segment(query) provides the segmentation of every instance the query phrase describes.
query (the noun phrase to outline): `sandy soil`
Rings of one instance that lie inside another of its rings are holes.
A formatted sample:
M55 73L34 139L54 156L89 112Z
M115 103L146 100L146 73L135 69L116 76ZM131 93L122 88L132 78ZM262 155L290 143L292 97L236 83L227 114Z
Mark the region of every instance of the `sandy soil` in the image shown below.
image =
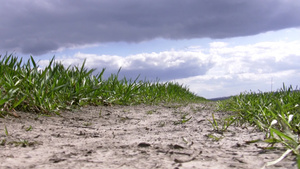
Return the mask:
M192 168L229 168L248 169L261 168L266 162L274 160L279 157L284 151L283 149L265 150L266 143L256 143L248 144L248 140L263 139L264 135L250 127L239 127L231 126L223 135L212 130L212 126L207 119L212 119L212 112L218 119L227 115L223 112L214 112L215 103L203 103L178 106L174 105L168 106L148 106L144 105L132 106L112 106L86 107L70 112L61 112L61 116L54 115L50 117L34 115L29 113L17 112L22 118L9 117L0 119L0 168L99 168ZM291 155L278 164L267 168L296 168L294 156ZM191 119L184 123L183 119ZM8 132L8 136L5 130L5 125Z

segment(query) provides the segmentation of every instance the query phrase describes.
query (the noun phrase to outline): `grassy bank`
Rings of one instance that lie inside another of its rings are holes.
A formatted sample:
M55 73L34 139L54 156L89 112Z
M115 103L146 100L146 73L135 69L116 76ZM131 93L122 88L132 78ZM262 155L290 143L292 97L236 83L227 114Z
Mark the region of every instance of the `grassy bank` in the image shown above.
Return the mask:
M147 81L142 81L137 78L135 79L118 78L119 72L112 74L108 79L103 79L104 69L99 73L94 75L95 68L90 70L85 67L85 61L80 67L74 66L64 67L64 65L55 61L54 57L50 60L49 65L42 69L39 68L36 62L32 57L25 62L17 57L12 55L0 55L0 117L14 110L41 113L57 112L62 109L70 109L77 106L90 105L110 105L119 104L123 105L142 104L140 103L151 104L173 102L191 102L202 101L206 99L197 96L191 92L184 86L177 83L168 82L164 83Z
M300 143L299 137L300 131L300 90L294 90L292 86L288 87L284 86L276 92L260 93L251 92L247 93L243 93L238 96L235 96L227 100L219 102L218 106L220 110L231 111L235 112L236 124L240 125L244 125L246 124L255 126L266 133L264 142L270 143L270 146L273 147L277 144L282 144L288 149L277 161L268 163L267 165L272 165L281 160L287 155L291 152L297 156L298 160L298 167L300 167L300 151L299 153Z

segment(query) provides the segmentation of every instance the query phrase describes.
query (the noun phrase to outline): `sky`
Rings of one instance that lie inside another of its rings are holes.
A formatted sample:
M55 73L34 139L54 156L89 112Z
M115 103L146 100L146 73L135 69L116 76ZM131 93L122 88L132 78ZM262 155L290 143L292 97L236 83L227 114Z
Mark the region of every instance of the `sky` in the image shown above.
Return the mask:
M86 58L86 68L96 68L96 73L106 67L105 76L116 73L121 66L120 77L135 78L140 75L141 80L147 79L154 82L157 78L161 82L173 81L182 84L198 95L207 98L211 98L235 95L247 91L273 91L282 87L283 83L287 86L291 85L296 88L300 80L300 0L294 0L163 0L42 0L0 0L0 54L12 53L25 59L32 55L41 67L45 66L53 56L64 65L81 65Z

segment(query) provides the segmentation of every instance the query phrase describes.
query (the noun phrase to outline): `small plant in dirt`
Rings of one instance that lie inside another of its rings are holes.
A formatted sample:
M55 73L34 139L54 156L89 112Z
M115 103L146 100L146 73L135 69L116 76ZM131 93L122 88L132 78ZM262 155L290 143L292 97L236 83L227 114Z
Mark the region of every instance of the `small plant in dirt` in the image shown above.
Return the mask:
M192 118L192 116L188 117L186 117L190 114L184 114L180 117L182 118L178 121L176 121L175 120L174 125L183 124L191 120Z
M87 127L92 125L92 123L91 122L87 122L82 124Z
M149 115L153 114L154 111L152 110L150 110L145 113Z
M32 130L33 129L31 125L25 129L27 132Z
M285 146L287 150L281 157L274 161L267 163L265 166L273 165L284 159L288 154L293 153L297 158L298 167L300 167L300 151L299 153L300 145L299 137L300 133L300 109L299 105L300 101L300 93L298 89L293 90L292 86L287 87L283 84L282 88L275 92L269 92L265 93L261 92L257 93L253 92L247 93L243 93L238 96L233 97L227 100L218 103L218 109L223 110L232 111L237 113L236 118L239 123L246 123L249 125L253 125L266 133L265 135L266 139L264 141L271 144L273 147L277 144L281 144Z
M150 115L157 112L159 110L156 109L152 109L154 110L149 110L145 113L149 115Z
M219 121L215 118L214 113L212 113L212 120L207 119L211 124L214 130L215 131L222 134L227 131L228 127L232 125L236 120L236 117L234 116L229 116L223 119L218 122Z
M219 141L224 138L221 134L221 136L216 136L215 134L209 133L211 134L207 134L206 136L214 141Z
M9 136L9 134L6 126L4 126L5 135L8 136Z
M21 139L18 141L14 141L8 142L5 144L9 144L17 146L25 147L32 146L36 144L36 142L30 142L27 140L21 140Z
M120 122L124 122L131 119L132 118L130 118L127 116L119 116L118 114L119 120Z
M4 140L0 140L0 145L3 146L6 144L6 139L2 139Z

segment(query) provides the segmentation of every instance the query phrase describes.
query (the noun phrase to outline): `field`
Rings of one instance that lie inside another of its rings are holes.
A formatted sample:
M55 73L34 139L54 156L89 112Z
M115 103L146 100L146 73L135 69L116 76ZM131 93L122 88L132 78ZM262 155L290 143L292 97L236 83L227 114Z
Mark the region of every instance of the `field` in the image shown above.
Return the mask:
M94 70L85 69L85 62L80 66L66 67L52 59L47 67L40 68L32 57L25 62L12 55L5 55L0 57L0 150L0 168L151 168L281 168L298 168L299 164L299 110L300 92L294 88L284 86L276 92L265 93L259 92L242 93L223 101L209 101L190 92L188 88L180 84L168 82L150 81L135 79L120 78L117 73L104 80L105 68L98 75L93 75Z

